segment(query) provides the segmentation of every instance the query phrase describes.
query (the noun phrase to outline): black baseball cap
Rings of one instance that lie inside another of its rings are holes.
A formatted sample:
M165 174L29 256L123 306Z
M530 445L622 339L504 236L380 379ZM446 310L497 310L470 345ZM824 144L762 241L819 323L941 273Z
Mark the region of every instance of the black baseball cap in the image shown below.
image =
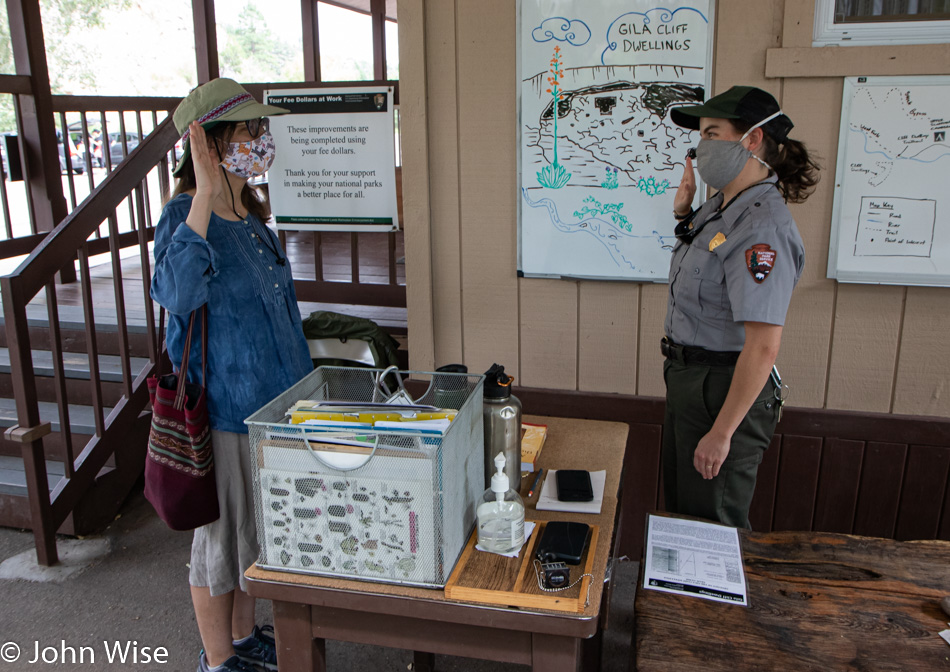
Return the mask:
M676 107L670 111L670 117L677 125L693 130L698 130L701 117L723 119L738 119L754 125L774 114L782 112L779 104L771 94L758 88L745 86L735 86L699 105ZM794 125L787 115L782 113L762 125L763 130L778 143L784 142Z

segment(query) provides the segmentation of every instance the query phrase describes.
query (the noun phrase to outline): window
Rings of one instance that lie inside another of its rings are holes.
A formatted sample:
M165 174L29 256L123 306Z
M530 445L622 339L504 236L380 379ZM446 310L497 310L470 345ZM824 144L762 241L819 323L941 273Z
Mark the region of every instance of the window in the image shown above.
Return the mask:
M318 1L318 16L321 74L322 81L370 81L374 79L374 63L372 25L372 19L370 15Z
M220 75L242 82L284 82L304 80L300 0L215 0L215 16Z
M816 0L814 46L853 45L916 44L950 42L950 0Z
M397 22L386 19L385 24L386 58L387 79L392 80L399 80L399 56L398 33Z

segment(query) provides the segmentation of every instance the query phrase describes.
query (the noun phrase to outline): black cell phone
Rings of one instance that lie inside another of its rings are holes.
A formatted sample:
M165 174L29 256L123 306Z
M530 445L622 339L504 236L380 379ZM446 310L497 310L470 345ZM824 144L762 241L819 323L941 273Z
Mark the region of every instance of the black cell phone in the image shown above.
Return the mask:
M574 522L558 521L553 521L546 524L537 547L536 556L541 563L559 561L574 565L579 564L588 545L591 533L590 527L586 524Z
M585 470L557 470L556 475L556 482L559 501L574 502L587 502L593 500L593 491L589 472Z

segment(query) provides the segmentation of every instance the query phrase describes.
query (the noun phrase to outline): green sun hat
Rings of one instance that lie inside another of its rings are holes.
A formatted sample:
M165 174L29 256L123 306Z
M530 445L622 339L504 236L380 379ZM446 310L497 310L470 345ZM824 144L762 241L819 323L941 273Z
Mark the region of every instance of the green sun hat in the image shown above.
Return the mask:
M290 113L287 109L260 103L236 81L226 78L218 78L200 86L191 91L182 101L173 114L173 122L184 143L182 156L173 174L177 176L190 156L189 124L197 120L202 127L207 129L220 122L235 122Z
M699 105L684 106L671 109L670 118L679 126L693 130L699 130L700 118L731 119L738 119L754 125L770 117L769 121L762 125L763 130L767 133L779 144L783 143L794 125L788 116L783 113L778 103L772 95L762 89L746 86L735 86Z

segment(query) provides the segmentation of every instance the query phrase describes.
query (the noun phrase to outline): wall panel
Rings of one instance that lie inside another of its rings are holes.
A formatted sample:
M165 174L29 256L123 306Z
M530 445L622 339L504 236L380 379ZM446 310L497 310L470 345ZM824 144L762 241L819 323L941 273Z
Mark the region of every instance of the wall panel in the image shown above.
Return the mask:
M516 228L516 183L517 122L515 89L516 73L516 4L506 0L461 0L456 4L459 143L459 179L461 226L461 274L463 286L462 310L464 350L464 361L472 371L485 371L494 361L503 362L513 371L519 370L519 329Z
M578 366L578 386L581 390L635 394L637 390L637 344L640 285L631 283L612 283L581 281L579 285Z
M426 77L429 89L429 174L430 198L433 323L436 366L463 362L462 315L462 294L459 197L460 193L458 82L456 52L456 15L454 2L426 2L425 6L426 20Z
M950 416L950 288L928 288L912 287L907 289L907 295L893 407L893 412L916 415Z
M827 406L835 409L889 412L896 362L905 290L901 287L887 287L845 284L838 287L829 375Z
M523 278L519 280L521 309L520 318L521 352L520 384L532 387L572 390L577 388L577 355L578 291L577 282L551 279L533 279ZM506 370L516 371L513 367L509 369L506 364Z
M668 295L667 284L643 284L641 288L640 299L639 340L639 367L637 387L637 394L645 396L665 397L665 385L662 373L664 359L660 351L660 341L664 334L664 322L666 314Z

